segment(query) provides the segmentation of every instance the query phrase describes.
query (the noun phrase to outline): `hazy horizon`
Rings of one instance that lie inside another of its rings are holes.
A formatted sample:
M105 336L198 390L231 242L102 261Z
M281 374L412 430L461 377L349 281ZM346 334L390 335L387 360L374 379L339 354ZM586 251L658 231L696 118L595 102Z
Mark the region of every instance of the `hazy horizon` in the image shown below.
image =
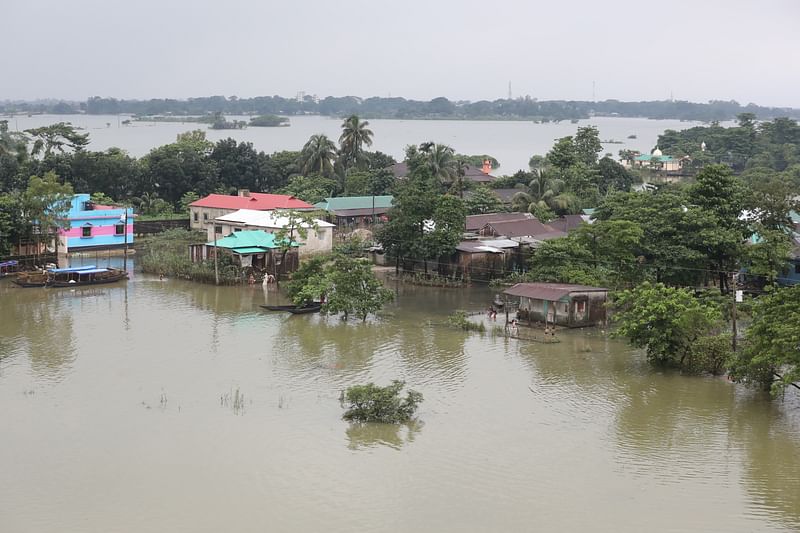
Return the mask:
M0 89L0 100L84 100L93 95L123 99L185 98L218 95L245 97L272 95L292 97L299 91L320 96L397 96L421 101L443 96L451 100L494 100L507 97L509 81L513 98L527 95L540 100L598 100L645 101L674 99L691 101L730 100L764 106L800 108L800 70L791 68L791 59L800 46L800 35L794 27L800 18L800 2L780 0L757 4L743 0L695 2L679 0L666 6L651 2L620 0L600 4L575 0L543 5L499 0L489 9L474 0L429 2L411 0L398 7L353 0L335 4L312 0L301 4L265 4L234 0L225 3L143 0L134 4L96 0L78 0L68 3L45 0L35 3L5 5L7 15L6 42L21 44L0 58L4 81Z

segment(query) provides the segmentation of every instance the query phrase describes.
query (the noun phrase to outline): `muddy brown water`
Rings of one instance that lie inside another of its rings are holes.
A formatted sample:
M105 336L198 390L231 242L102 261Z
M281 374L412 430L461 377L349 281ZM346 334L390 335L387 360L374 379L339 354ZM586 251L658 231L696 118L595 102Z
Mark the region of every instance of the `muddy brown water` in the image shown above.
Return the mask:
M127 283L99 288L17 289L5 279L0 286L0 532L391 531L797 531L800 527L800 400L792 393L776 402L723 379L690 377L652 370L637 351L600 330L561 331L559 344L541 344L461 332L440 325L453 309L485 310L494 293L485 287L462 290L396 286L397 299L379 319L362 324L314 315L294 316L260 310L259 303L284 303L280 293L258 287L216 287L135 274ZM373 381L383 384L397 377L425 395L417 423L403 426L352 425L341 420L340 391L352 384Z

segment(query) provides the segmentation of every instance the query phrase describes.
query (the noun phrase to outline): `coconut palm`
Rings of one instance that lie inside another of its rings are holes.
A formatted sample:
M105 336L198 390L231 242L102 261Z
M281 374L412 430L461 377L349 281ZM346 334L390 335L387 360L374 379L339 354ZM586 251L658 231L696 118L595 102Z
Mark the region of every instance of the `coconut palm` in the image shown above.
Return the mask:
M316 134L311 136L301 150L300 159L300 163L304 173L319 172L320 174L328 176L333 172L333 164L336 154L336 148L333 141L323 134Z
M432 176L444 182L453 182L458 178L459 164L455 157L455 153L452 147L443 144L425 143L420 146L421 151L424 155L426 165L430 171Z
M345 169L359 165L363 160L363 152L364 146L371 146L372 142L373 132L367 128L369 121L360 121L358 115L351 115L342 123L342 133L339 138L341 162Z

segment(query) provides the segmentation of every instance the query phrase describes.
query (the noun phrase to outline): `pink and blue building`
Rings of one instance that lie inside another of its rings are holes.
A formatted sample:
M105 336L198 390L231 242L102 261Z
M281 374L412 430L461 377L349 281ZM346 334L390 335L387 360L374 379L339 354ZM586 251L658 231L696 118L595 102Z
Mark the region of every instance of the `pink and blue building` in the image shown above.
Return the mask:
M70 224L69 229L59 230L60 240L59 249L65 253L116 248L123 248L126 243L130 246L133 242L133 227L134 217L132 208L124 208L94 204L91 199L89 194L77 194L72 197L72 202L68 217Z

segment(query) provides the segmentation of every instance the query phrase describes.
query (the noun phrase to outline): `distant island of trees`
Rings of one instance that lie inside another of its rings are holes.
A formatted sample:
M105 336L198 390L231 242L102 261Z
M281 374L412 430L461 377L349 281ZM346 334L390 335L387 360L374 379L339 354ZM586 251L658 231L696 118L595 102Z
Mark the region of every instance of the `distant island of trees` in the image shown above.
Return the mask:
M781 117L800 118L800 109L757 106L752 103L742 105L735 101L714 100L704 103L671 100L631 102L608 100L598 102L557 100L541 101L530 97L489 101L453 101L440 97L427 101L412 100L399 97L378 97L362 98L353 96L317 98L306 96L300 99L275 96L264 96L245 98L217 96L190 98L185 100L169 99L127 100L94 96L85 101L42 100L33 102L17 101L0 102L0 113L107 114L198 116L213 114L273 116L316 115L342 117L354 114L366 118L408 119L518 120L549 121L577 120L597 116L642 117L653 119L672 119L710 122L732 120L741 113L752 113L759 121Z

